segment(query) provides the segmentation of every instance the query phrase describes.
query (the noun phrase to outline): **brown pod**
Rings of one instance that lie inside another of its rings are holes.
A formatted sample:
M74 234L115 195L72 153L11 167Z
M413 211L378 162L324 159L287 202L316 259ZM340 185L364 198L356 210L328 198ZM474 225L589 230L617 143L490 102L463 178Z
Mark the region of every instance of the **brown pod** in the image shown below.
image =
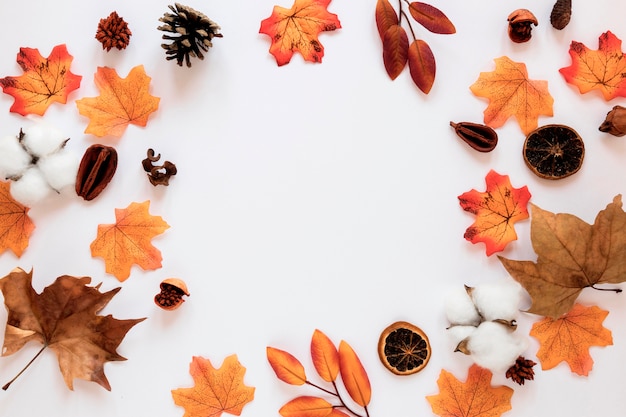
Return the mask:
M602 124L599 126L599 130L606 133L619 137L626 135L626 108L616 105L608 112L606 117Z
M572 9L572 5L571 0L557 0L552 9L550 16L550 21L552 25L555 29L561 30L566 27L569 23L571 18Z
M511 40L516 43L523 43L528 41L531 37L532 25L536 26L538 25L538 21L532 12L526 9L519 9L512 12L507 19L509 23L508 33Z
M498 136L494 129L486 125L469 122L460 122L458 123L450 122L450 126L454 128L456 134L467 144L474 149L480 152L490 152L496 147L498 140Z
M94 199L101 193L111 180L115 173L117 167L118 157L116 150L112 147L98 144L93 144L85 152L80 163L77 175L75 187L77 195L88 201Z
M154 298L155 303L160 307L166 310L173 310L178 308L184 302L183 295L188 296L190 295L185 282L177 278L168 278L161 282L160 287L160 292Z

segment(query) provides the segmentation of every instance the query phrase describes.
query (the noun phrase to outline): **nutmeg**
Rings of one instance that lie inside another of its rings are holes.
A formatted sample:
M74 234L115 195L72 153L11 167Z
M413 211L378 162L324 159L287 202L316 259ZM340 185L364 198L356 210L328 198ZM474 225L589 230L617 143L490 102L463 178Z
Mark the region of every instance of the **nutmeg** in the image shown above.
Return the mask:
M185 282L177 278L168 278L161 282L160 287L161 292L154 296L155 303L160 307L166 310L174 310L181 306L184 301L183 296L190 296Z

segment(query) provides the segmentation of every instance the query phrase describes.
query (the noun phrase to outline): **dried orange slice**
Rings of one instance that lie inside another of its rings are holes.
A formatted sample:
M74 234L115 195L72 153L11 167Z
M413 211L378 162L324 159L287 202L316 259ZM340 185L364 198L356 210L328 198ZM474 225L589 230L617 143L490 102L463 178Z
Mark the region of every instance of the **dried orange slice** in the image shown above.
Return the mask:
M538 176L542 178L554 180L567 177L577 172L582 165L584 157L584 144L578 133L570 127L564 125L554 124L550 124L538 128L528 135L525 141L523 149L523 156L526 163L530 170Z
M395 374L400 375L408 375L416 373L423 369L427 364L431 355L431 349L428 338L424 332L418 327L410 323L402 321L398 321L387 327L380 335L378 346L378 351L380 359L385 367Z

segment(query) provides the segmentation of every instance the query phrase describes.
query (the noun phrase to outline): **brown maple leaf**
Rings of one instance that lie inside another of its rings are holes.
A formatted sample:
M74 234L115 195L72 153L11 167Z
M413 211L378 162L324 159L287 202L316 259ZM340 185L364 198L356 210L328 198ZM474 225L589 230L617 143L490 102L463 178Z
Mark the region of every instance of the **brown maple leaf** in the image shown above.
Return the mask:
M0 286L8 313L2 356L10 355L21 349L27 342L34 341L44 344L37 356L47 347L55 351L64 380L68 388L73 390L73 380L77 378L95 382L108 390L112 389L105 375L103 366L105 362L126 360L115 351L129 330L144 319L117 320L110 315L104 316L97 315L118 292L120 287L101 294L98 285L94 287L86 286L92 280L88 277L61 276L38 295L32 287L32 271L28 273L17 267L8 275L0 279ZM15 378L3 387L5 391Z
M526 186L519 188L512 187L508 176L499 174L492 170L486 175L486 191L481 193L476 190L472 190L459 196L460 205L464 210L476 215L476 220L465 232L464 238L473 243L483 242L486 246L486 253L488 257L495 252L503 250L509 242L518 239L514 227L514 223L528 218L527 204L531 196Z
M571 309L583 288L590 287L598 289L597 284L611 283L615 284L626 281L626 214L622 209L621 195L617 195L605 209L599 212L592 226L576 216L564 213L554 214L531 204L531 239L533 247L537 255L537 262L512 260L501 257L499 259L512 277L526 289L532 298L532 303L529 312L554 318L560 317ZM612 290L621 293L621 288Z
M28 214L29 208L14 200L10 193L10 183L0 181L0 254L9 248L17 257L21 256L23 252L29 244L29 238L35 227Z
M149 94L149 89L151 78L145 74L144 66L140 65L131 69L126 78L120 78L114 69L106 67L98 67L94 80L100 92L99 96L79 99L76 103L80 114L91 119L84 133L94 134L99 137L110 135L120 138L130 123L139 126L146 126L151 113L157 110L160 99Z
M328 12L327 8L332 0L296 0L290 10L279 6L274 6L272 15L261 22L259 33L268 35L271 39L270 53L274 56L279 67L289 63L295 51L300 52L306 61L321 62L324 55L324 48L318 39L319 33L326 31L333 31L342 27L336 14Z
M613 344L611 332L601 324L609 313L595 306L586 307L576 303L569 312L557 319L547 317L533 324L530 335L539 340L540 346L537 356L541 363L543 371L556 367L559 363L564 361L568 363L572 372L586 376L592 368L594 362L589 353L590 346L607 346Z
M146 270L150 270L160 268L162 259L161 252L151 244L151 239L165 231L170 226L159 216L153 216L149 214L149 208L150 200L140 203L132 203L125 209L115 209L116 223L99 225L96 239L90 245L92 257L104 257L107 273L113 274L118 280L123 281L129 277L131 267L134 263Z
M193 388L179 388L171 391L175 404L185 408L184 417L218 417L224 412L235 415L241 415L244 406L253 400L255 388L246 386L243 381L246 368L241 365L236 355L232 355L225 358L222 365L219 369L214 368L209 360L198 356L194 356L190 365L190 372L195 384Z
M592 51L580 42L572 41L569 50L572 62L570 66L559 69L567 82L578 87L581 94L594 90L599 90L607 101L619 96L626 97L626 55L621 51L622 43L612 32L608 31L599 36L599 50Z
M438 380L439 394L426 397L431 406L434 414L444 417L497 417L511 409L510 401L514 391L507 386L491 387L492 372L475 364L470 367L466 382L460 382L449 372L442 370Z
M43 115L51 103L57 102L65 104L69 93L79 88L82 77L71 72L70 67L73 58L68 52L65 44L55 46L47 58L43 58L37 49L27 48L21 48L17 56L17 62L25 73L17 77L8 76L0 79L0 85L5 93L14 97L14 103L9 110L24 116L31 114Z
M489 98L489 104L484 113L484 123L493 128L497 128L503 125L509 117L515 116L517 121L523 132L527 134L537 128L539 115L553 116L553 99L548 90L547 81L535 80L529 80L525 64L515 62L505 56L495 59L496 67L495 71L481 73L478 79L470 88L475 96Z

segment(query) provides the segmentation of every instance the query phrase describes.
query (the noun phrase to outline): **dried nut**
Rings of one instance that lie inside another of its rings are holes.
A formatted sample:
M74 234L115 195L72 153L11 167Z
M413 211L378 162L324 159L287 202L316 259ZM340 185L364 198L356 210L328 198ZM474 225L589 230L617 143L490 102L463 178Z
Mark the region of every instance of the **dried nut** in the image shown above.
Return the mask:
M173 310L179 307L184 302L183 295L190 296L186 284L181 280L177 278L168 278L161 282L160 286L161 292L154 297L155 303L160 307L166 310Z
M626 108L616 105L612 110L608 112L604 122L599 126L599 130L619 137L626 135Z
M111 180L115 173L117 166L118 158L116 150L112 147L98 144L94 144L88 148L83 156L78 169L75 187L77 195L88 201L93 199L101 193Z
M454 128L456 134L467 144L474 149L480 152L490 152L496 147L498 140L498 136L494 129L488 126L480 124L468 122L460 122L458 123L450 122L450 126Z
M571 0L557 0L552 9L550 16L550 22L554 28L560 30L564 28L569 24L571 17L572 9L572 5Z
M533 13L526 9L518 9L510 14L507 19L509 23L508 32L510 38L513 42L520 43L527 42L531 37L532 25L537 26L538 22Z

